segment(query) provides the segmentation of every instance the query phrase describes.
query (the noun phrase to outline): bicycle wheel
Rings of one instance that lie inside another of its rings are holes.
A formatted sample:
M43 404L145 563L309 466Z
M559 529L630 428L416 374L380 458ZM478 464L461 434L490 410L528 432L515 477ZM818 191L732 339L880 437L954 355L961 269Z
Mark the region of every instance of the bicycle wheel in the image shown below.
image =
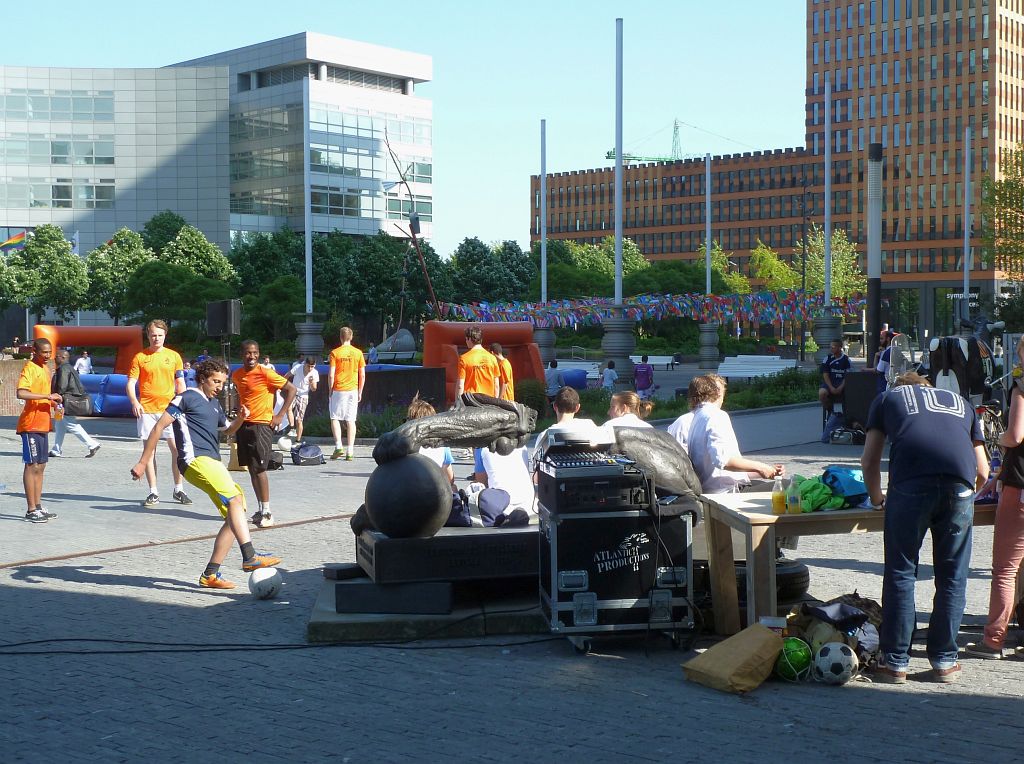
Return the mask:
M1000 438L1004 431L1004 427L1000 417L996 412L989 408L984 408L980 416L980 421L985 441L985 447L988 458L991 461L993 455L1000 447L998 444Z

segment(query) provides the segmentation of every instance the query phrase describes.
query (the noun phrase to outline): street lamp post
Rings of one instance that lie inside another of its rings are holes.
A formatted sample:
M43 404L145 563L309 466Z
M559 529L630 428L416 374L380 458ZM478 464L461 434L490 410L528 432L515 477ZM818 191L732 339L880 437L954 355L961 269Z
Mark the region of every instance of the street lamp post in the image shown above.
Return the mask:
M807 205L808 185L805 177L802 183L801 209L802 217L802 253L801 286L804 301L806 306L806 293L807 239L807 226L808 212ZM802 311L799 348L799 355L801 363L805 361L806 323L806 316L804 311Z

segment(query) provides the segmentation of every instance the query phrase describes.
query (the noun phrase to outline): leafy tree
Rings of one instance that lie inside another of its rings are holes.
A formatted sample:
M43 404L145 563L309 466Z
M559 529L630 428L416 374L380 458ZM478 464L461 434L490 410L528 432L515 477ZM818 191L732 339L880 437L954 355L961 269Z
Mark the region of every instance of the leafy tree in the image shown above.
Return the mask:
M129 278L138 268L154 259L153 253L145 247L141 235L127 228L122 228L115 232L111 240L91 251L86 258L89 286L87 301L88 307L108 312L116 326L124 314L124 306L128 293Z
M526 299L531 280L534 274L534 269L530 256L523 252L518 243L513 240L507 240L494 247L494 251L501 263L513 279L509 289L513 295L512 299Z
M776 252L769 246L758 240L757 245L750 253L750 272L752 277L762 281L765 289L771 291L794 289L800 284L800 275L790 266L781 260Z
M239 278L239 293L244 294L257 294L261 288L281 275L292 275L303 281L305 277L303 237L286 227L272 234L260 233L237 234L233 239L229 259Z
M984 249L983 260L1007 272L1013 280L1024 280L1024 143L1004 154L999 164L1002 177L998 180L989 175L982 180L981 232Z
M725 254L717 240L712 240L711 263L712 274L716 272L721 276L726 294L747 294L751 292L751 287L748 279L729 260L733 253ZM701 244L697 251L697 261L703 266L705 262L705 245Z
M372 324L395 323L402 306L402 277L407 268L419 265L408 260L410 245L406 240L381 232L374 236L361 239L356 246L349 251L344 296L344 303L348 312L364 319L372 319Z
M860 269L855 245L847 238L846 230L836 227L832 232L831 249L831 268L832 278L831 293L833 297L844 298L854 293L866 291L866 276ZM824 292L824 230L816 224L812 224L807 240L807 289L809 293ZM799 251L803 246L803 241L798 241L794 248Z
M256 294L249 295L243 298L244 334L258 338L275 341L294 339L296 333L294 328L295 314L304 311L305 305L304 282L294 275L284 274L264 284Z
M331 315L343 311L344 299L347 288L348 269L351 263L350 253L357 245L356 238L336 231L325 235L318 235L313 237L313 287L314 301L324 313Z
M15 278L12 269L8 264L6 257L0 255L0 307L6 308L16 303L17 299Z
M188 223L184 218L170 210L166 210L152 217L144 226L141 234L146 247L158 255L162 253L165 246L176 238L178 234Z
M455 291L460 302L495 301L514 299L514 278L502 262L498 255L478 238L474 237L464 239L454 252L451 259Z
M197 276L220 281L233 285L237 283L237 276L230 262L216 245L210 242L199 229L186 225L179 230L176 237L159 251L158 258L169 264L184 267Z
M625 295L654 294L674 294L703 293L705 288L705 270L703 264L695 261L679 260L665 260L652 262L649 267L624 277L623 290ZM717 293L725 293L727 289L720 273L712 269L712 292Z
M145 321L155 318L161 318L171 321L188 321L198 324L206 317L206 303L231 298L234 294L233 288L223 281L198 276L188 268L158 260L153 260L139 267L128 279L127 294L123 307L125 315L134 315Z
M650 264L632 239L624 237L622 245L622 261L623 277L634 272L646 269ZM611 264L613 276L614 274L614 236L610 235L603 238L599 247L600 251L605 254Z
M1024 290L1019 289L1010 295L997 299L995 307L995 316L997 320L1003 320L1006 324L1006 332L1019 332L1024 330Z
M85 306L88 287L88 274L84 261L72 252L71 243L65 239L62 229L52 223L37 227L22 250L11 255L8 260L13 280L15 301L40 317L47 307L52 309L63 318L68 318L77 310Z

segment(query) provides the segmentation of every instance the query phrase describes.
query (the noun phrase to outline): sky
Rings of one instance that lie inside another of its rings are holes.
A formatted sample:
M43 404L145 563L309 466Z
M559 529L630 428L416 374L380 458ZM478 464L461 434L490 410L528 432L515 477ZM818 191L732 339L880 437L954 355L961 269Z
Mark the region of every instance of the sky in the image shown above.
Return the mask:
M304 31L312 31L425 54L433 57L433 81L417 87L417 95L433 100L434 248L447 257L466 236L490 243L512 239L527 247L531 213L528 180L540 171L540 119L547 123L548 173L613 166L604 156L615 144L615 18L624 19L624 151L649 156L670 156L673 120L679 119L683 156L803 146L806 0L677 0L614 2L607 0L475 0L391 0L387 3L322 0L318 3L177 1L148 3L100 0L90 3L51 0L45 4L7 3L4 12L5 41L0 59L5 65L91 67L157 67Z

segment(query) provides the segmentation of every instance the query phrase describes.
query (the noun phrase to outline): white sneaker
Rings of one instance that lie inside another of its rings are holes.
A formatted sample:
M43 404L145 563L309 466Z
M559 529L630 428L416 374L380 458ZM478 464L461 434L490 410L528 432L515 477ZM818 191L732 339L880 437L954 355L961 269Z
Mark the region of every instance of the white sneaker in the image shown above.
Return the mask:
M47 455L51 458L60 458L62 455L61 451L56 449L50 449Z

